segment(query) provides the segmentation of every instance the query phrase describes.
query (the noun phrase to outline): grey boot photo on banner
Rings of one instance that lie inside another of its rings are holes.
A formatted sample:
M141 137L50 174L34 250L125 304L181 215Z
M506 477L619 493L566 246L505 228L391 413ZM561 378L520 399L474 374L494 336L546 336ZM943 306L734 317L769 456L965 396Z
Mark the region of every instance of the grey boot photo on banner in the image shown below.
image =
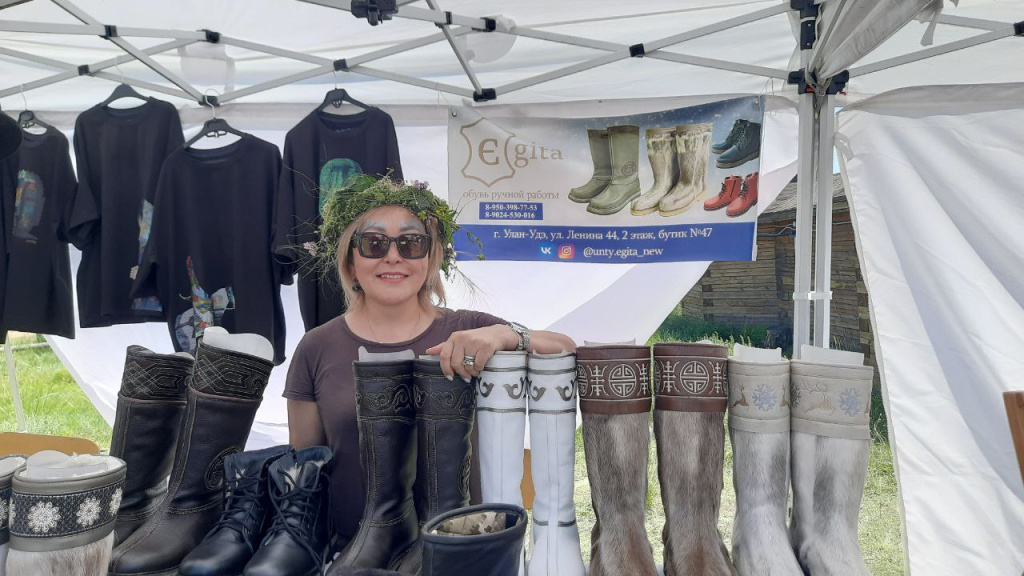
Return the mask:
M651 391L650 348L646 346L609 345L605 346L585 346L577 348L577 376L580 410L582 415L583 439L595 521L591 534L591 549L590 576L655 576L659 575L645 527L650 436L649 421L652 402Z
M838 361L792 360L791 365L791 431L793 504L790 531L791 543L805 574L820 575L869 576L858 541L858 518L867 475L870 446L869 418L874 367L861 365L859 355L847 352L827 351L831 356L842 358Z
M519 573L521 556L527 521L526 511L518 506L497 503L471 506L448 511L430 520L423 528L423 576L515 576Z
M786 524L790 479L790 363L780 357L763 360L740 360L746 348L736 344L734 358L729 359L729 433L733 451L733 480L736 496L736 512L733 525L732 560L740 576L803 576L802 571L791 548Z
M601 130L587 130L588 140L593 166L592 176L587 182L578 187L572 188L568 196L570 200L580 203L586 203L602 192L611 182L612 174L611 162L608 141L608 129Z
M489 360L477 380L476 424L478 431L478 447L480 466L482 502L501 503L522 506L522 484L524 469L524 454L527 411L527 357L525 352L497 351ZM524 558L520 564L519 575L524 574L526 562Z
M221 515L225 485L223 461L226 456L243 451L272 368L273 347L265 338L252 334L218 334L216 339L203 337L187 392L187 406L178 437L167 496L155 514L113 551L109 571L111 576L176 574L183 558L199 544ZM237 351L231 346L235 346L248 352ZM259 349L258 355L247 353Z
M736 574L718 528L724 465L724 416L728 396L727 365L728 349L722 345L699 343L660 343L654 345L655 385L654 429L658 456L658 474L666 518L663 532L665 576L727 576Z
M353 362L355 384L356 408L360 447L360 463L367 492L363 516L356 534L334 562L329 574L350 574L349 568L395 569L418 539L419 529L413 494L416 471L417 430L415 408L413 402L413 363L410 359L378 362Z
M707 193L707 172L710 155L711 138L713 123L677 126L674 132L675 145L679 169L679 178L676 184L659 202L658 209L662 216L672 216L684 213L704 199Z
M574 353L557 354L532 354L528 357L529 373L529 412L531 436L531 468L535 493L533 508L532 551L526 571L533 576L587 576L582 557L574 502L576 415L576 363Z
M640 216L656 212L661 199L668 194L679 179L679 166L674 134L675 128L662 129L652 128L646 130L646 141L648 157L653 171L654 181L651 187L632 203L631 210L632 215Z
M608 186L599 194L592 198L587 208L588 212L601 215L610 215L618 212L640 194L638 163L639 157L639 127L632 125L608 127L608 145L610 154L611 180Z
M127 475L115 526L115 546L126 539L156 512L167 491L167 483L175 456L175 447L183 415L186 408L186 391L195 360L188 353L158 354L143 347L134 345L128 347L116 411L109 454L124 460L127 465Z

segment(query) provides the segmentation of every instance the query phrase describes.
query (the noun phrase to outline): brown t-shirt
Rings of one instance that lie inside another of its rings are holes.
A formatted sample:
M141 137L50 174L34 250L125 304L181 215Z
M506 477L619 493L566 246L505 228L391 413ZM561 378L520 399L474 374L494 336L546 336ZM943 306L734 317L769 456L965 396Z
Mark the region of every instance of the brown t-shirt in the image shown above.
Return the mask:
M288 374L283 396L290 400L316 402L333 457L330 478L330 497L333 529L342 544L354 536L363 512L365 497L359 454L359 437L356 416L354 381L352 363L360 358L360 348L364 353L381 354L406 352L409 358L426 353L426 349L447 340L453 332L505 323L503 319L481 312L443 309L441 313L422 334L406 342L383 344L361 338L353 333L343 317L333 319L305 334L295 350ZM474 503L479 499L479 467L474 449L472 480ZM476 431L474 427L473 438L476 446Z

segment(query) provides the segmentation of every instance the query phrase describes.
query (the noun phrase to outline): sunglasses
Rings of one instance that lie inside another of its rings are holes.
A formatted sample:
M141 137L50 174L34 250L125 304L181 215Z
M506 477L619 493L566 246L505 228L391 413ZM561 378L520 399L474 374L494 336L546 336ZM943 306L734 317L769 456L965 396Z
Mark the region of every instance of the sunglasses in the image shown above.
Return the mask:
M400 257L408 259L422 259L428 255L432 241L428 235L412 233L399 235L398 237L391 237L385 234L376 232L357 233L353 238L353 243L357 248L360 255L365 258L379 259L386 257L392 242L396 244Z

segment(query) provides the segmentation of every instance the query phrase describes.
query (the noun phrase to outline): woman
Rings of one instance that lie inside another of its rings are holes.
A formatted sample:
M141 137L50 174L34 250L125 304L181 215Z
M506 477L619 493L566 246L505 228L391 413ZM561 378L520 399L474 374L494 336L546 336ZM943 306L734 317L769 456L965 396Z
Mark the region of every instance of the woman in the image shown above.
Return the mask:
M477 377L495 351L524 349L542 354L576 350L573 340L559 333L529 330L482 312L446 309L441 273L452 273L455 253L451 250L455 212L422 185L397 184L386 178L376 181L364 176L344 192L343 202L329 200L324 211L320 242L305 247L322 270L336 265L349 311L304 335L293 356L284 394L288 401L290 442L297 450L312 445L329 445L334 453L330 493L334 533L342 547L357 531L365 500L360 464L352 362L358 360L410 358L423 354L439 355L443 371L449 379Z

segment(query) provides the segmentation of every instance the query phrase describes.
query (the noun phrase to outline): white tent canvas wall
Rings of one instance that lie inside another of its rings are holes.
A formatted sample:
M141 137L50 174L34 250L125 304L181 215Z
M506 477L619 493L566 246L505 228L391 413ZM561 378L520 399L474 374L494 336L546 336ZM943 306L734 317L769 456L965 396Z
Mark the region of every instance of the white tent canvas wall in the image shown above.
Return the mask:
M223 105L218 113L237 127L281 145L285 132L339 83L362 101L384 107L396 120L406 173L446 192L444 144L447 107L493 88L498 100L480 106L520 105L521 114L582 116L664 109L747 93L775 95L766 119L761 209L799 168L801 204L799 219L796 340L827 343L828 239L818 235L818 269L811 275L811 184L814 180L816 137L831 151L831 114L816 115L812 96L798 97L784 78L801 67L823 79L847 69L852 77L843 94L817 98L825 110L898 88L926 85L1024 82L1024 41L1012 23L1024 20L1024 1L963 0L940 15L941 0L830 0L822 4L814 50L795 51L799 20L787 2L765 1L535 2L408 2L394 19L373 28L346 11L352 4L343 0L180 1L171 3L86 0L0 0L0 105L8 113L28 106L50 123L69 131L77 113L104 99L116 83L125 80L178 106L188 130L211 115L197 103L206 94L216 94ZM453 304L477 307L532 326L564 331L578 340L646 339L705 270L707 263L620 265L466 262L462 268L481 288L475 295L456 289ZM996 549L1005 551L979 574L1019 574L1024 564L1021 506L1024 489L1004 472L1009 463L998 458L978 462L987 468L958 483L959 513L1003 519L987 532L971 531L953 516L904 514L908 572L916 574L960 574ZM150 344L163 351L171 346L161 325L82 330L77 340L50 342L105 417L112 418L120 360L126 343ZM256 436L269 440L287 437L283 403L268 401L257 418ZM919 459L923 450L940 450L938 464L958 461L971 443L936 448L905 443L896 435L893 445L896 461ZM936 425L922 409L889 414L895 425L916 426L920 437ZM968 496L992 491L985 476L994 477L1018 503L1007 512L999 499ZM203 73L182 62L179 47L211 56ZM912 385L908 371L883 379L886 390ZM281 367L267 396L277 401L285 370ZM1014 375L998 372L993 390L1008 389ZM887 372L905 361L877 350ZM819 171L831 183L831 153L825 153ZM302 333L297 321L289 325L289 350ZM220 33L219 44L209 44L200 28ZM855 205L865 178L849 187ZM495 32L473 31L490 24L484 17L495 16ZM994 421L1004 416L990 409L984 416ZM901 480L903 494L919 489ZM987 439L1009 442L1005 432ZM919 16L927 22L904 25ZM892 186L881 179L870 186ZM507 287L517 278L515 294Z

